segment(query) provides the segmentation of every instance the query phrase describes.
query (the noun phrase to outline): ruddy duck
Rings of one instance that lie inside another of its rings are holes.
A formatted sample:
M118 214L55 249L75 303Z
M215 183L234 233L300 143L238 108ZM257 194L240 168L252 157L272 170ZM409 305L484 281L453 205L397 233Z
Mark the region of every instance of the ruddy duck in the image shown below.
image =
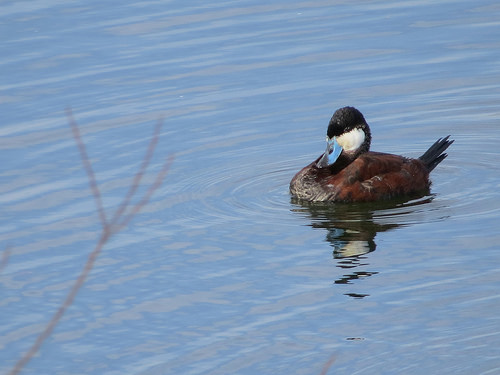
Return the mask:
M290 182L290 193L297 198L308 201L361 202L384 200L405 196L425 195L429 190L430 185L429 174L447 155L444 151L454 142L448 136L437 141L421 156L417 159L413 159L391 154L369 151L371 139L370 129L364 117L360 111L352 107L344 107L336 111L330 120L327 132L327 147L323 155L297 173Z

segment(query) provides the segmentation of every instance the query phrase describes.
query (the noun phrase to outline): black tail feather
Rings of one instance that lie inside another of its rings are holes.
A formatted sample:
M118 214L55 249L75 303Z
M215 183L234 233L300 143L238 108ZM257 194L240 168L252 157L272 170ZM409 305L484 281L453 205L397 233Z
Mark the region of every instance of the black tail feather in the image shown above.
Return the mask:
M428 168L429 172L433 170L439 163L447 157L447 154L443 152L455 141L453 140L448 140L450 136L448 136L439 139L421 156L419 158L426 166Z

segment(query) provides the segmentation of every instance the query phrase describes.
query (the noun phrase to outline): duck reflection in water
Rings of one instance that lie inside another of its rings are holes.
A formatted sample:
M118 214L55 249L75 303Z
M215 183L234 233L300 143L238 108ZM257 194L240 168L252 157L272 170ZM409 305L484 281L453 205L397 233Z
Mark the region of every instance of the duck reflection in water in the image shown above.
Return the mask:
M427 197L413 201L407 201L407 199L370 203L347 204L327 202L311 202L292 197L291 202L296 206L291 210L310 218L312 227L327 230L326 240L333 249L333 258L337 259L337 266L344 269L351 269L368 265L366 254L375 251L376 247L375 237L377 233L391 230L405 225L402 216L411 212L413 206L430 202L432 198ZM356 271L341 277L334 282L338 284L346 284L354 280L370 276L378 272ZM366 295L351 295L355 297L362 297Z

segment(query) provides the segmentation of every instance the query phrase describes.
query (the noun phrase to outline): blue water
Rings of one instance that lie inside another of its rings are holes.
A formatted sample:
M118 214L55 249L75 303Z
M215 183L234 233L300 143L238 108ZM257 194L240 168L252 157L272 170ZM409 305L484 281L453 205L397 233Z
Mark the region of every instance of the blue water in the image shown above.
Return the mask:
M90 275L56 329L21 372L27 374L318 374L330 358L335 359L328 374L500 374L500 251L500 167L498 163L500 135L500 8L494 1L449 1L437 2L370 1L355 5L348 2L229 1L210 4L191 2L16 2L0 4L0 161L0 247L10 255L0 274L0 373L7 374L35 340L65 298L97 242L102 229L86 175L64 110L70 107L78 124L94 169L108 218L119 206L145 154L157 120L164 121L156 151L134 202L146 192L167 157L175 157L164 182L141 212L105 245ZM290 198L287 185L295 173L323 152L326 127L334 109L350 104L360 109L372 128L372 150L418 157L438 138L450 134L455 141L446 160L432 172L432 195L414 201L389 205L302 206Z

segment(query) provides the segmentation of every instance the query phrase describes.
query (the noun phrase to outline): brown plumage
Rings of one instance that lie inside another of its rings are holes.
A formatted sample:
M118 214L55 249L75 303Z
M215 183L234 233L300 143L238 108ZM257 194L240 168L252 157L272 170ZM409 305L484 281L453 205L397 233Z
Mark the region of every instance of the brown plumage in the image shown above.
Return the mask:
M411 159L396 155L369 151L371 137L368 125L359 111L351 107L345 107L335 112L328 129L328 146L326 152L296 174L290 184L290 191L293 196L309 201L362 202L385 200L403 196L410 196L423 195L429 192L430 183L429 172L447 156L444 152L453 141L449 141L448 137L439 140L423 155L418 159ZM337 152L338 156L331 156Z

